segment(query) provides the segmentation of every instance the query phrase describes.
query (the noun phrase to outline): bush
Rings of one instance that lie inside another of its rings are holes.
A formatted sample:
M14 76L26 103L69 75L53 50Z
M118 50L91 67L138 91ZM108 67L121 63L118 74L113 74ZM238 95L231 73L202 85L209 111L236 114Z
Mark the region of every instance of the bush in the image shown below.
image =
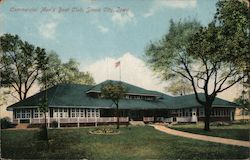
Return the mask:
M9 118L5 117L6 118L2 118L1 121L1 129L3 129L12 128L13 126L10 121Z
M216 121L217 122L213 122L209 125L214 126L230 126L232 124L230 122L226 122Z
M51 123L51 127L53 128L57 128L58 126L58 122L54 121Z
M111 128L97 128L97 129L89 131L90 134L118 134L121 132L119 130Z

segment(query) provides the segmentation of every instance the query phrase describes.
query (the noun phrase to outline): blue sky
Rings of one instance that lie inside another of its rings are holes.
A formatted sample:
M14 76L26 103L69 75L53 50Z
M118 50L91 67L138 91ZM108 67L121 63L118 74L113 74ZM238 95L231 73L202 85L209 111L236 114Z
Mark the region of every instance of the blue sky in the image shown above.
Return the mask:
M105 57L119 57L127 51L138 57L143 57L145 47L151 41L159 40L163 35L167 33L170 19L176 20L194 18L201 22L204 25L211 21L216 10L215 4L218 0L125 0L49 0L5 0L0 6L0 34L7 33L18 34L22 39L38 46L46 48L48 51L53 50L59 54L64 61L70 58L74 58L80 62L83 66ZM46 13L40 11L45 7L51 10ZM59 13L59 8L67 9L63 12ZM88 9L95 10L95 12L86 13ZM72 12L73 9L81 10L81 12ZM114 12L104 12L108 9ZM119 9L123 10L121 13Z

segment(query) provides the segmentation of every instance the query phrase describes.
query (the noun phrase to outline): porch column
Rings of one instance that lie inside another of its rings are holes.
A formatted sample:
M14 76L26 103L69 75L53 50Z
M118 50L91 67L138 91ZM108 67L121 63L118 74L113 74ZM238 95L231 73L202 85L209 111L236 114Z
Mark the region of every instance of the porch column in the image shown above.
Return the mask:
M97 109L95 109L95 127L97 127L97 118L96 113L97 115Z
M77 126L79 129L79 115L77 118Z
M60 120L59 115L57 116L58 122L58 128L60 128Z

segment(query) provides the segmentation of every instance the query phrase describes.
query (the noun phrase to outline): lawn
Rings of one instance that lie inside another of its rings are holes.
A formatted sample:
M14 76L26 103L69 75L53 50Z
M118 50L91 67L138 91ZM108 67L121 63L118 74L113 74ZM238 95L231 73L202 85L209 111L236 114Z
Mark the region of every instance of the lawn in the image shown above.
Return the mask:
M211 131L208 132L203 130L204 125L203 123L199 123L197 124L191 124L177 125L173 125L171 128L178 130L187 132L200 134L214 136L226 138L229 138L239 140L243 140L248 141L249 139L249 131L250 127L248 123L233 124L229 126L210 126L211 130Z
M148 126L144 127L123 127L119 130L122 132L118 135L90 135L88 131L94 128L89 128L53 129L49 130L49 136L51 140L50 148L48 151L45 149L46 143L42 141L39 141L39 131L33 130L1 130L2 156L5 158L17 159L21 158L26 159L64 159L62 158L71 159L78 159L82 158L93 159L152 159L237 159L248 158L248 148L233 146L201 141L168 135L156 130L151 127Z

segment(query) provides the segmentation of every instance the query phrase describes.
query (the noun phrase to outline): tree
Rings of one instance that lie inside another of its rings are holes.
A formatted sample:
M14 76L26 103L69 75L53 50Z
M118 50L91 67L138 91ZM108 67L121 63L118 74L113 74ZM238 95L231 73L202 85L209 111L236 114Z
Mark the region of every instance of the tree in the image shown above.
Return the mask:
M245 123L245 115L248 115L249 113L250 107L250 103L248 98L247 97L247 93L244 89L242 92L242 95L235 99L234 98L234 102L240 106L241 110L241 115L243 116L243 120Z
M94 84L94 80L92 76L87 72L83 72L79 71L79 63L74 60L75 59L70 59L68 62L64 63L62 63L58 55L53 51L52 52L48 54L48 68L46 71L46 76L45 76L44 72L40 78L39 77L39 82L44 88L45 81L45 77L47 77L47 86L50 87L62 83L68 83L87 84Z
M44 118L44 125L42 127L42 138L47 141L48 141L48 137L47 122L47 117L46 113L48 112L48 101L46 96L44 96L44 97L41 101L41 103L39 107L39 110L42 114L43 112ZM46 90L45 91L46 93Z
M185 79L179 78L178 78L174 80L166 87L165 88L166 91L172 93L174 95L185 95L192 92L193 90L191 86L190 84L189 86L189 81Z
M112 83L111 82L107 84L102 86L101 90L101 94L103 98L111 99L112 101L116 106L116 110L117 124L117 129L119 129L119 104L120 98L121 100L124 96L126 92L126 88L119 82L118 84Z
M46 56L45 49L38 47L21 40L18 35L5 34L0 37L1 58L0 63L1 68L0 72L1 78L1 87L12 87L18 94L17 99L21 100L26 99L28 92L34 83L37 79L40 73L40 63Z
M48 58L49 57L45 58L43 62L42 61L40 65L41 69L41 70L45 77L44 92L44 97L41 99L39 109L40 112L43 113L44 117L44 124L41 129L41 135L43 140L46 140L47 144L47 149L49 149L49 139L48 134L47 119L47 115L46 115L48 111L48 103L47 86L47 72L46 72L48 69L49 68L48 63Z
M243 71L247 76L243 79L242 83L243 87L246 91L245 98L247 98L249 104L250 102L250 62L249 44L250 34L250 21L249 23L250 16L249 1L245 0L232 0L230 1L220 1L216 4L218 9L215 18L216 23L220 26L223 32L221 33L225 40L225 42L229 47L225 48L225 56L226 56L225 60L231 61L235 65L241 67Z
M209 127L211 110L213 102L218 93L222 92L231 87L245 77L240 67L233 65L233 63L225 60L225 48L229 48L228 44L224 43L225 41L221 35L221 28L216 26L214 22L210 23L208 27L201 27L196 21L175 23L171 21L169 32L161 41L150 44L145 51L148 58L148 62L155 71L160 72L165 79L170 79L180 75L191 83L197 102L205 107L205 123L204 130L208 131L211 128ZM199 97L197 89L203 90L205 97Z

